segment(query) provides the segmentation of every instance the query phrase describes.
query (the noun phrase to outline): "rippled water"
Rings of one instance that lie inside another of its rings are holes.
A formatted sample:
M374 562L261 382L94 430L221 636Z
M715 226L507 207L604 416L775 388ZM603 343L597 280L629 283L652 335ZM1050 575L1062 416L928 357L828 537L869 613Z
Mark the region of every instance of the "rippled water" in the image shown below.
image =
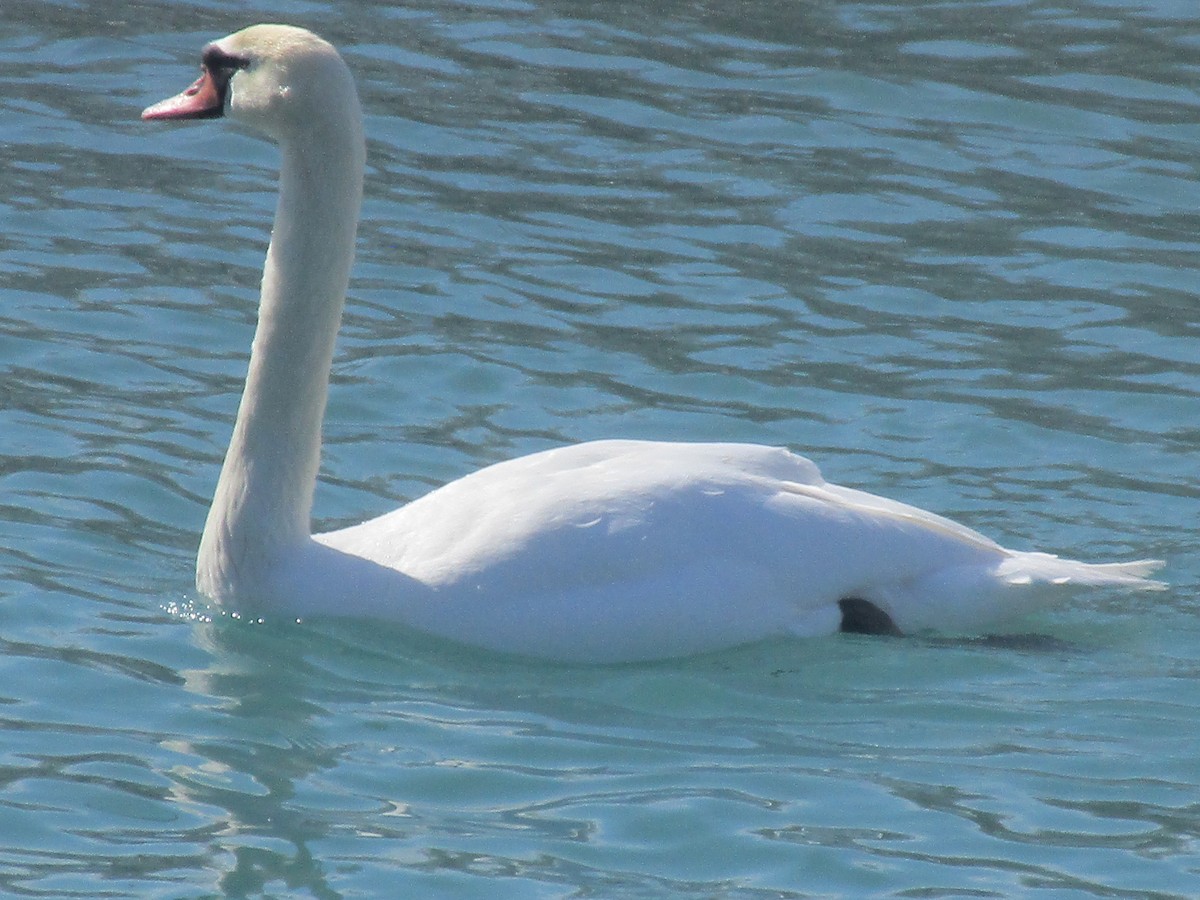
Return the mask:
M6 0L0 12L0 668L0 892L38 896L791 897L1194 897L1200 883L1200 678L1195 543L1200 402L1197 307L1200 12L1184 2L586 2L85 4ZM1021 626L1037 638L1010 642L834 639L774 644L657 665L575 669L501 659L360 623L254 626L193 621L192 558L241 386L273 196L275 151L222 125L167 128L138 123L138 111L190 81L202 43L259 18L308 25L343 47L367 107L370 165L359 262L336 363L317 513L323 528L360 520L487 462L561 442L608 436L749 440L790 445L816 458L828 476L954 516L1010 544L1094 559L1164 556L1172 589L1163 595L1085 594Z

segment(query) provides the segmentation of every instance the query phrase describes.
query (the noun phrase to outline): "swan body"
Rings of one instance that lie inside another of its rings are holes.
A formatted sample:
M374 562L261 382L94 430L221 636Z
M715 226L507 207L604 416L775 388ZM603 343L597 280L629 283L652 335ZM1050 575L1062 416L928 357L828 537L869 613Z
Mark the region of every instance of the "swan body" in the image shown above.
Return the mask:
M744 444L599 441L548 450L481 469L389 513L346 529L312 536L310 518L330 368L350 271L361 198L364 149L360 110L350 73L332 46L304 29L259 24L206 46L201 76L189 89L144 111L146 120L231 116L277 139L282 151L279 200L263 276L260 311L243 398L196 560L199 591L244 613L387 618L450 639L501 651L572 661L620 661L685 655L782 635L811 636L850 631L970 630L1031 611L1064 584L1161 588L1147 577L1157 561L1094 565L1007 549L965 526L911 506L825 482L815 464L784 449Z

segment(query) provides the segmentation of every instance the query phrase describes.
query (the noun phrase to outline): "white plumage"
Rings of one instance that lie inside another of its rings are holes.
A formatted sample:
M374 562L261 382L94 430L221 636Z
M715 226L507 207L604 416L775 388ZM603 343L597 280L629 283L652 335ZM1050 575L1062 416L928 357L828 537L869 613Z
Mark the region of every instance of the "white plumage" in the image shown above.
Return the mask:
M600 441L541 452L479 470L390 513L343 530L312 536L309 524L330 366L353 255L364 160L361 115L352 79L335 49L309 32L285 26L253 26L206 47L203 76L186 91L144 111L147 119L207 118L225 113L276 138L282 147L280 196L263 278L260 314L243 398L200 548L196 585L217 602L252 614L345 615L397 620L433 634L497 650L575 661L648 659L693 653L780 635L812 636L847 630L973 629L1027 612L1065 584L1161 587L1146 578L1156 561L1094 565L1008 550L958 523L904 504L825 482L814 464L783 449L751 445Z

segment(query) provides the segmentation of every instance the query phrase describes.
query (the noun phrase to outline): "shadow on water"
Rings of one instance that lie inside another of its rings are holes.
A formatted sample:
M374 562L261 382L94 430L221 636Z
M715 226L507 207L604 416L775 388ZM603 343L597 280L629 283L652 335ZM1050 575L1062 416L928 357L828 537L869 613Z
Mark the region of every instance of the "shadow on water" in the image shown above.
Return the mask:
M934 647L973 648L1018 651L1030 653L1059 654L1066 653L1075 654L1087 652L1087 648L1080 644L1048 634L1031 632L1012 634L992 634L970 637L925 637L920 639L926 646Z

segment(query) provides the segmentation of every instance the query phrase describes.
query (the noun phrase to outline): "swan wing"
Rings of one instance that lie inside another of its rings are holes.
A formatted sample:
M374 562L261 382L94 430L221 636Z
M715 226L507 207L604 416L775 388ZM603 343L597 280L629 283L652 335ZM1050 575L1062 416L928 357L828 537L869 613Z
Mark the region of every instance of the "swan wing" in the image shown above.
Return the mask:
M431 591L415 612L427 630L502 648L579 660L675 655L783 634L824 634L839 630L838 600L853 596L872 601L945 567L996 566L1008 552L970 529L910 506L826 483L813 463L782 449L733 444L674 444L606 440L548 451L488 467L443 487L388 515L316 539L323 544L405 574Z

